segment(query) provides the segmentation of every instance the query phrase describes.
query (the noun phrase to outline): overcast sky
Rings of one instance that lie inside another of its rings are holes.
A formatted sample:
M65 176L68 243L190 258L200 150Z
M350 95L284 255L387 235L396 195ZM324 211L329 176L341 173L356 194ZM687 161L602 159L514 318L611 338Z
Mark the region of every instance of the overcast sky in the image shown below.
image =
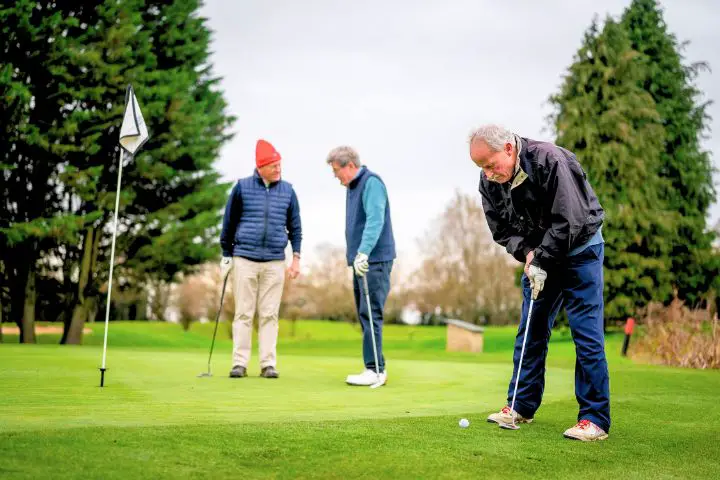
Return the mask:
M283 157L283 178L294 185L300 201L304 234L303 254L311 259L322 242L344 246L345 189L334 178L324 159L330 149L342 143L354 146L367 166L382 176L388 188L400 262L411 266L420 241L457 190L476 196L479 172L468 158L466 139L471 127L489 122L502 124L524 137L553 141L545 119L550 110L547 96L556 92L594 14L619 16L630 0L547 0L540 2L530 0L342 1L207 0L202 12L213 31L212 59L232 114L237 116L234 139L225 146L217 165L225 180L234 180L253 173L255 140L262 137L273 143ZM688 61L704 60L720 70L720 2L709 0L675 0L662 2L668 27L682 41L691 41L685 52ZM720 108L717 103L709 108L714 133L703 145L714 154L713 163L720 168ZM720 100L720 82L715 74L705 73L697 80L707 99ZM714 224L720 216L717 203L710 214Z

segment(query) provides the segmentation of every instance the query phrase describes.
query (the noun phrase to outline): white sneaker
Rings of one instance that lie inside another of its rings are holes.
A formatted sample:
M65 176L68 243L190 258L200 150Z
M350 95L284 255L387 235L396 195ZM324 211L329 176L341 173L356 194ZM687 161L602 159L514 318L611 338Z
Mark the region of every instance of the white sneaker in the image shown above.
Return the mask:
M509 406L504 406L499 412L491 414L487 417L487 421L491 423L505 424L509 424L513 423L513 416L515 419L515 423L530 423L534 420L532 418L528 419L521 416L517 411L511 410Z
M590 441L603 440L608 438L608 434L603 430L592 422L584 419L579 421L574 427L567 429L564 433L564 437L584 441Z
M361 386L369 386L378 383L381 385L385 385L387 381L387 371L380 373L379 378L374 370L367 369L360 374L354 375L348 375L346 379L346 383L350 385Z

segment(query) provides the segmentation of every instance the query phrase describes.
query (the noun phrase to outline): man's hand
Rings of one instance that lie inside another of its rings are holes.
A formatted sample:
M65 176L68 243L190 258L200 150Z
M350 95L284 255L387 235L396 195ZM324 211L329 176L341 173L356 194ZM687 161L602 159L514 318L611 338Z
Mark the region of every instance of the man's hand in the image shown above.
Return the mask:
M295 279L299 276L300 272L300 261L299 257L295 256L294 255L291 265L288 269L288 272L290 279L294 280Z
M532 299L536 300L542 290L543 290L545 281L547 277L547 272L541 268L530 264L534 258L534 250L527 253L524 271L530 282L532 293Z
M542 290L543 290L545 281L547 277L547 272L541 268L534 265L530 265L528 269L529 273L528 277L531 285L532 291L532 299L536 300Z
M232 258L230 257L223 257L221 261L220 268L221 266L221 275L223 279L227 277L227 276L230 272L232 270L233 266Z
M368 272L369 268L368 256L363 253L358 253L355 258L353 265L355 272L356 276L362 277Z

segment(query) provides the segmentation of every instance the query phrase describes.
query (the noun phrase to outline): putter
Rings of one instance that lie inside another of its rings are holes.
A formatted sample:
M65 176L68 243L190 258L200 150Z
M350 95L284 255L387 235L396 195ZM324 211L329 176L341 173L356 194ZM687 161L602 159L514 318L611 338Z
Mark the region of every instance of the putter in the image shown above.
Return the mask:
M214 347L215 340L218 328L219 319L222 309L226 285L229 274L229 271L225 276L223 283L220 302L220 306L217 313L215 323L214 331L212 339L207 367L207 372L202 372L196 376L202 378L207 377L212 377L211 368L211 360Z
M367 271L363 278L363 282L367 304L368 310L368 315L370 323L370 328L373 347L374 358L375 364L375 369L377 378L377 382L371 385L370 388L373 389L377 388L383 385L381 381L377 351L377 349L374 332L374 324L373 319L367 279Z
M519 378L521 371L525 348L533 307L534 301L531 297L528 314L526 322L520 357L518 367L512 400L511 409L512 423L500 423L498 424L501 429L512 430L517 430L520 428L516 423L516 418L514 412L514 408Z

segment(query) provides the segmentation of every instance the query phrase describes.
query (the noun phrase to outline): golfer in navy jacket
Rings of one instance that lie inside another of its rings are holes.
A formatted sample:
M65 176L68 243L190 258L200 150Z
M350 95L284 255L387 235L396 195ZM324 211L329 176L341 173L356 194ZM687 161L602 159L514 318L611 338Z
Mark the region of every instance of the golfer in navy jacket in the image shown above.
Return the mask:
M472 132L470 139L470 157L481 170L479 189L487 222L495 241L506 248L507 252L525 265L522 281L523 297L522 319L516 339L514 355L514 368L508 392L508 406L511 402L530 302L534 300L525 353L520 373L514 412L507 406L488 417L488 421L498 423L531 422L541 403L545 378L545 363L552 326L560 308L565 307L576 350L575 393L579 406L578 423L564 432L564 437L586 441L607 439L610 423L609 373L604 348L603 311L603 273L604 243L601 231L604 212L581 166L572 152L550 143L520 137L497 125L486 125Z

